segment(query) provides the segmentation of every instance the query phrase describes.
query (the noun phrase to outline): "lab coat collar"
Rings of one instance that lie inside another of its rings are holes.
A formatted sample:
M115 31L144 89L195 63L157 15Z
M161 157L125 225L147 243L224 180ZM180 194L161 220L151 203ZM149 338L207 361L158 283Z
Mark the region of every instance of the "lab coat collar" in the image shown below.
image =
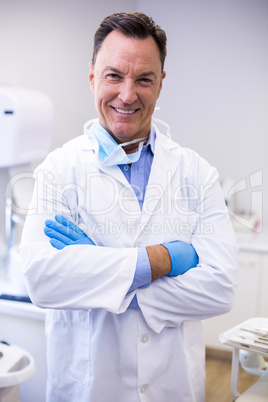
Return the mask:
M148 142L150 145L152 151L155 155L153 162L150 176L145 198L152 197L151 205L156 204L162 196L153 195L153 184L157 183L164 191L168 185L179 163L180 147L177 143L173 142L168 136L161 133L156 125L152 125L150 136ZM86 134L84 137L83 149L89 151L90 162L103 172L111 176L132 190L132 188L119 167L117 166L106 167L101 164L97 157L98 145L94 136L90 134L90 129L94 123L98 121L98 119L94 119L87 122L84 127L84 133ZM168 161L168 167L165 169L165 161Z
M177 143L173 142L170 138L169 133L165 134L160 134L160 132L158 128L155 124L152 124L152 126L147 144L151 146L151 149L154 154L155 152L155 132L158 141L160 140L162 144L164 144L170 149L177 148L179 147ZM85 123L84 128L84 141L82 145L83 149L86 150L90 150L96 153L98 149L98 145L96 140L94 136L90 134L90 130L93 124L99 121L99 120L100 119L96 118L90 120Z

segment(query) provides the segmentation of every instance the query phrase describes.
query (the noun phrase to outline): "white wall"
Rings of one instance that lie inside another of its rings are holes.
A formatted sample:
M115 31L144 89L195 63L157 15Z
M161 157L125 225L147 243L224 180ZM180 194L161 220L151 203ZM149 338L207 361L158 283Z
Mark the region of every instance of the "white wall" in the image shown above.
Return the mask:
M54 129L51 147L53 149L83 132L83 125L88 119L96 116L93 100L88 83L88 64L91 60L93 45L93 36L100 22L105 16L118 11L134 11L135 0L55 0L51 1L41 0L0 0L0 83L20 85L41 90L45 92L52 98L54 106Z
M233 178L236 182L246 178L248 186L249 176L259 170L263 170L263 186L254 188L254 190L263 190L264 218L268 221L268 88L268 0L175 0L137 0L137 9L151 15L160 26L167 32L168 42L168 53L166 65L167 77L158 103L162 110L156 114L170 124L172 135L181 145L193 148L218 168L221 178ZM249 191L240 192L239 201L242 207L249 208L250 196Z

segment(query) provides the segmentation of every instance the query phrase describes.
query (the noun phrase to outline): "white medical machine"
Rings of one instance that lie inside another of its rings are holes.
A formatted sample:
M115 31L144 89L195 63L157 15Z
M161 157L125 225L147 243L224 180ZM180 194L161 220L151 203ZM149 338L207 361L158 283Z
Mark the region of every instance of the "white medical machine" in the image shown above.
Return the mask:
M19 385L30 378L34 375L36 371L36 367L35 362L31 354L15 345L10 345L4 342L0 342L0 402L17 402L20 400L19 395Z
M0 298L28 296L19 267L19 259L17 249L21 231L27 211L33 188L33 170L36 164L40 163L46 156L49 150L52 127L52 103L49 97L41 91L9 85L0 85Z
M256 317L243 322L220 335L219 339L224 344L233 347L232 363L231 386L231 390L236 402L268 402L268 322L268 318ZM261 378L252 386L242 394L240 395L238 388L238 384L239 364L247 372Z

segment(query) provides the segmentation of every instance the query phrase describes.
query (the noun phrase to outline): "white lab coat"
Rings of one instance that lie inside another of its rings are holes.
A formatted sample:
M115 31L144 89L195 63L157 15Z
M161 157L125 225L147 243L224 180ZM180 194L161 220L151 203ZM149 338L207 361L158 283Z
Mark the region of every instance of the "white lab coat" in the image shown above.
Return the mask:
M228 312L233 302L237 268L237 249L232 228L218 181L218 172L194 152L181 147L156 129L155 153L143 207L141 212L135 193L118 167L101 167L96 158L95 145L84 135L74 139L50 154L37 170L35 190L23 233L21 247L22 268L25 275L30 297L37 306L48 309L46 327L48 346L48 402L165 402L205 402L205 352L201 320ZM179 277L162 277L152 282L149 287L128 292L133 280L139 247L173 241L180 240L192 243L199 256L199 265ZM53 249L43 231L45 218L53 217L55 213L61 213L80 225L97 246L83 245L69 246L60 251ZM128 307L135 294L140 308Z

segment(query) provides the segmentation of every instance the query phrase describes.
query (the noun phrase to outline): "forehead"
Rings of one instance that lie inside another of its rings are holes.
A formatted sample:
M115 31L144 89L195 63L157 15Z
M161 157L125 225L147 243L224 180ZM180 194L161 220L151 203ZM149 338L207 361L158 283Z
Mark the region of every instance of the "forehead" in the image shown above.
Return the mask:
M121 32L114 30L105 39L98 53L95 64L103 67L107 64L115 66L130 63L131 65L140 66L145 68L150 66L150 69L153 65L155 70L161 68L161 63L159 50L157 45L152 36L142 39L124 36Z

